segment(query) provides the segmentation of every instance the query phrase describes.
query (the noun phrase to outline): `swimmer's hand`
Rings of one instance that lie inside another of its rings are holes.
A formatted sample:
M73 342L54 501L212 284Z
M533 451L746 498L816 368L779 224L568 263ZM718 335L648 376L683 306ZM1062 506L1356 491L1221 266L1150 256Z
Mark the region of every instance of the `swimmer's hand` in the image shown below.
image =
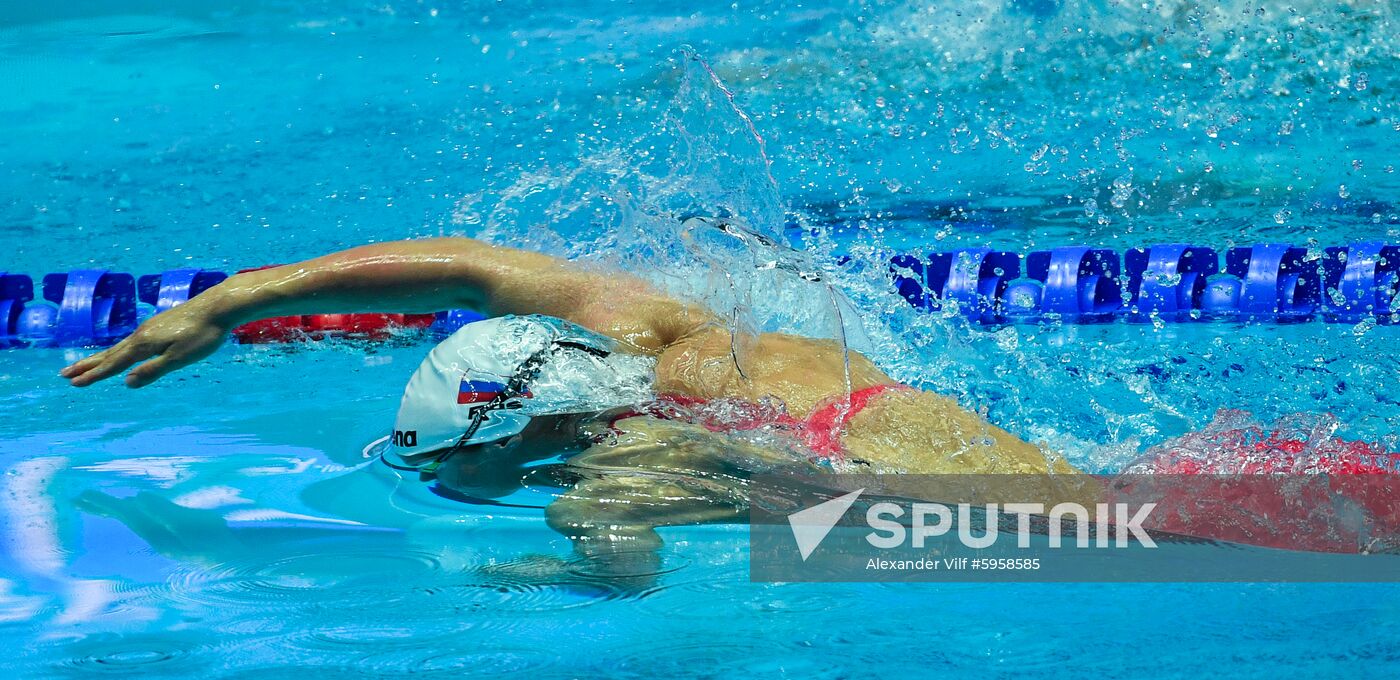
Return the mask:
M125 379L127 386L134 388L142 387L170 372L209 356L222 344L229 334L232 324L223 321L197 299L157 315L146 321L134 333L110 348L73 363L59 373L75 387L84 387L120 373L138 362L144 362L132 369Z

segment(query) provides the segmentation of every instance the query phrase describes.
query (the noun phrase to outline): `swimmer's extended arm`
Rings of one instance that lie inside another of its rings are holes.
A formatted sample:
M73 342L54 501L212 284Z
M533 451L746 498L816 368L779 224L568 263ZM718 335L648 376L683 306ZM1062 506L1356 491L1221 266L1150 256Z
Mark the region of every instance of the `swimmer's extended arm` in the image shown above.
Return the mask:
M457 308L475 308L493 315L534 313L560 317L625 342L644 352L657 352L711 319L705 309L674 300L631 276L584 271L567 261L537 253L492 245L466 238L438 238L361 246L300 263L238 274L184 304L151 318L129 337L109 349L72 364L60 373L75 386L85 386L117 374L138 362L150 359L131 371L126 383L135 388L211 354L237 325L269 317L319 313L383 312L428 312Z

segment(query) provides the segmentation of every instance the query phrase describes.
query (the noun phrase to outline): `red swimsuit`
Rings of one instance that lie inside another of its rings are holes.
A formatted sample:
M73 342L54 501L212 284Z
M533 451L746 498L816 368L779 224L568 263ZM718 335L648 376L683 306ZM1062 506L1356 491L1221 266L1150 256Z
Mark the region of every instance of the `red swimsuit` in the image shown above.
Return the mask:
M830 398L824 401L804 420L798 420L784 411L753 405L737 414L721 418L691 411L693 407L708 405L710 400L685 395L671 394L660 395L657 400L638 409L629 410L611 418L609 425L628 417L644 415L670 420L687 420L704 426L711 431L738 431L758 429L767 426L775 426L792 432L819 457L839 461L844 458L845 448L841 442L841 434L849 420L865 408L873 398L889 390L906 390L914 388L900 384L880 384L861 389L846 395Z

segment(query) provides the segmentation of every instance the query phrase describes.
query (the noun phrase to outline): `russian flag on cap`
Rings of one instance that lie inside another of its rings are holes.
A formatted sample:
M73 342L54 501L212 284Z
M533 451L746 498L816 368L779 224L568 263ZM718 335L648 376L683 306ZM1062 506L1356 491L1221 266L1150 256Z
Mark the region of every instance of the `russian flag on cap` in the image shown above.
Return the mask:
M507 387L502 383L491 381L469 380L465 379L460 383L457 404L469 404L489 401L499 396ZM527 390L520 396L530 397L531 393Z

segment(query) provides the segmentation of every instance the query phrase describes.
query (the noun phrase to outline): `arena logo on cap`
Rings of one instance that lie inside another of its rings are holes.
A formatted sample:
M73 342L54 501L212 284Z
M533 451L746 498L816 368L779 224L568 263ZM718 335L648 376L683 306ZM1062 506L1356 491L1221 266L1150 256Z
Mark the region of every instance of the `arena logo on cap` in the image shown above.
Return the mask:
M418 446L418 434L416 430L394 430L392 436L392 445L396 447L411 448Z

